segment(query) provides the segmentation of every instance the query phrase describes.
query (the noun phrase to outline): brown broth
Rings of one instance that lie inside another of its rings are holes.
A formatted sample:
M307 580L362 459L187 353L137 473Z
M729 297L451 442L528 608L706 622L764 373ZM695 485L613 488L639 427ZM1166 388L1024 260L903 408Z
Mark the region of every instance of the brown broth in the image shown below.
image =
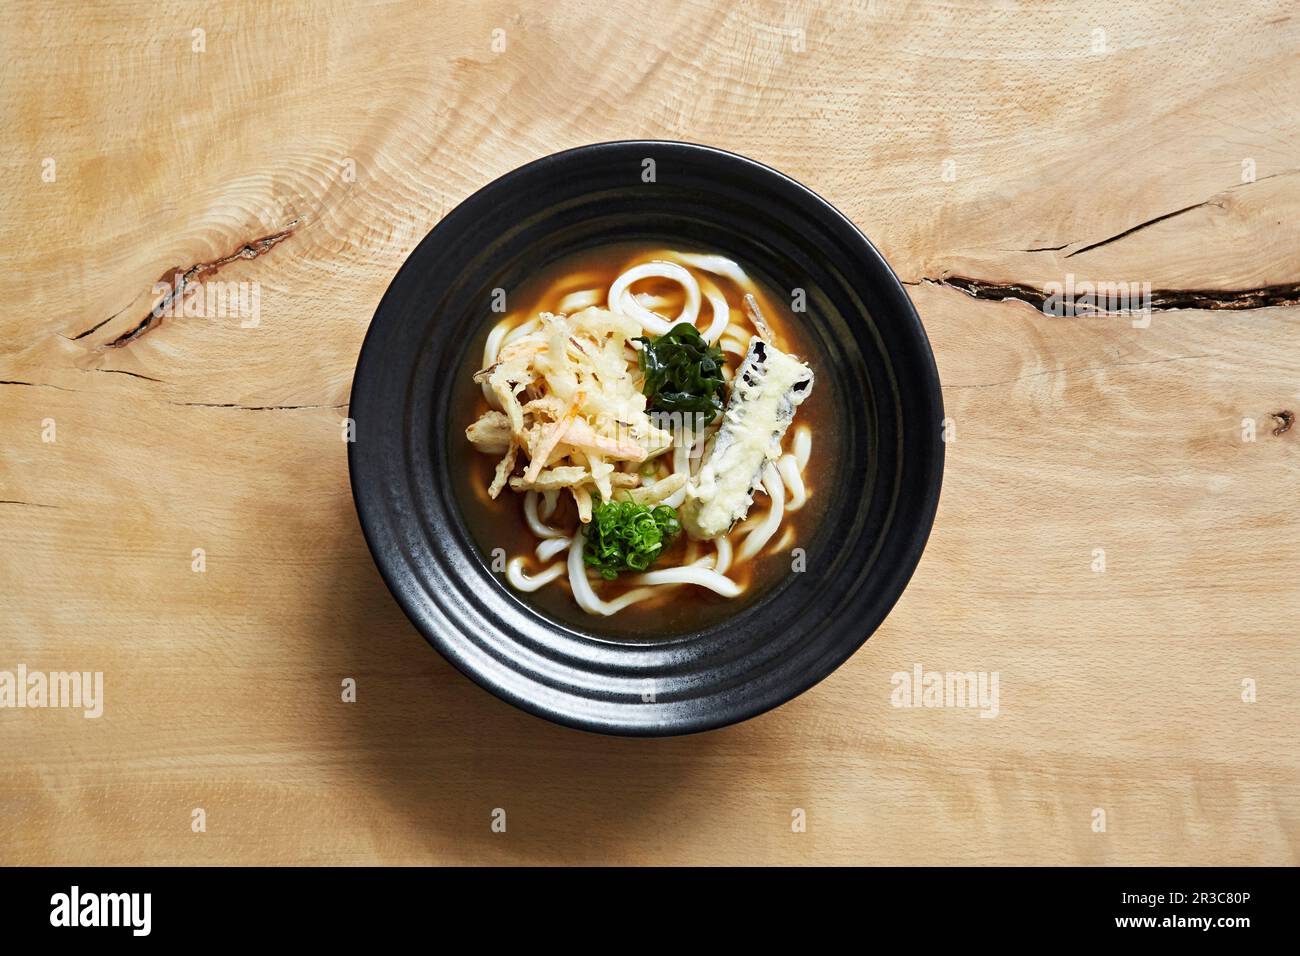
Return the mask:
M812 428L813 453L804 475L809 500L798 512L787 514L773 539L758 556L726 572L745 589L741 596L730 600L701 587L688 585L660 588L661 593L609 617L588 615L574 602L566 575L532 593L516 592L500 573L502 585L522 601L559 622L612 637L645 639L670 636L714 625L735 613L791 572L791 549L798 546L802 528L811 528L820 518L827 496L822 484L837 472L834 452L839 446L832 413L831 375L819 375L811 395L800 407L782 445L789 452L794 428L801 424ZM448 460L466 465L452 468L454 490L466 524L489 565L493 550L501 547L508 558L523 554L526 574L536 574L543 568L533 552L538 542L524 521L523 496L506 488L494 502L486 495L498 458L477 452L464 436L464 429L489 407L474 379L488 332L504 317L520 323L542 311L554 311L565 293L592 287L607 289L619 274L663 245L618 244L565 257L509 294L513 308L506 316L488 314L469 351L470 360L453 385L451 408L454 426L449 433ZM750 273L758 289L756 297L780 347L808 362L816 375L826 361L783 302ZM568 493L562 491L558 508L547 524L568 530L578 527L577 509ZM683 532L651 569L681 565L690 544ZM597 595L609 601L630 588L620 580L593 582ZM734 308L744 295L729 279L713 277ZM761 491L746 523L760 520L766 509ZM741 359L729 353L726 360L733 372ZM711 553L711 546L702 543L699 555Z

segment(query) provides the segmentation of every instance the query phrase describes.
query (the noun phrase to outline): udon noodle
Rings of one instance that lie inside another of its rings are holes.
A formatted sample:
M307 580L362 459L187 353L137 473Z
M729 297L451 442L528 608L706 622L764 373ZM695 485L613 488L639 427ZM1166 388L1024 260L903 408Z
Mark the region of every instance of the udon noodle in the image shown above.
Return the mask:
M498 462L487 492L492 499L515 496L524 522L536 543L531 552L511 555L503 568L508 583L521 593L566 586L579 608L591 615L614 615L632 605L682 589L704 589L729 600L742 596L749 577L737 572L763 554L790 547L795 535L787 520L808 502L812 487L805 478L812 450L812 429L793 422L797 407L813 389L813 370L789 353L789 345L760 309L760 291L741 265L724 256L658 249L636 258L610 282L599 270L574 270L552 286L533 314L504 317L489 331L477 375L486 408L465 432L472 445Z

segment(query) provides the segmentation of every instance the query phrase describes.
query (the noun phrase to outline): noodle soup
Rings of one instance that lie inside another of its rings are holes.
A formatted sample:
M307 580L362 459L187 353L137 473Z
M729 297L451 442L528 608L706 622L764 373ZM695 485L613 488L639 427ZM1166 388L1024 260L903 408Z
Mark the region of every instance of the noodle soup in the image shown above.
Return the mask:
M508 311L488 314L482 339L471 347L472 364L454 384L449 456L469 465L452 469L466 521L486 561L516 595L553 618L599 631L640 636L666 635L711 626L803 568L799 542L816 521L836 465L829 376L817 379L819 360L787 299L764 288L739 263L706 251L626 244L571 255L508 293Z

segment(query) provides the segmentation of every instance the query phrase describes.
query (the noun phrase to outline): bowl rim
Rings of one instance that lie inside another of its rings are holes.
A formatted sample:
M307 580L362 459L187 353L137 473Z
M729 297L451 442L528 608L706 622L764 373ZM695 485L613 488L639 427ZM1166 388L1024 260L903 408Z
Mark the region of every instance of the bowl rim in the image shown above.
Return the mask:
M390 593L423 638L459 671L492 695L534 715L563 726L603 735L658 737L694 734L739 723L780 707L819 684L857 652L884 622L909 584L931 535L939 501L945 464L945 446L940 425L944 415L943 396L933 351L923 324L900 278L860 228L829 201L791 176L747 156L705 144L676 140L630 139L590 143L547 154L501 174L470 193L443 216L404 259L379 300L359 351L350 390L349 419L357 420L353 404L363 377L378 348L378 321L399 278L426 245L436 240L438 231L472 200L529 174L535 174L577 158L614 150L656 150L703 157L705 162L738 163L767 178L790 198L809 207L809 216L835 223L852 241L854 258L861 258L877 295L887 300L886 309L892 321L906 323L903 333L917 351L918 368L912 369L909 390L919 391L934 415L933 428L914 438L933 465L923 473L924 487L909 489L915 522L898 557L892 586L877 593L878 620L857 639L841 642L830 666L749 707L748 702L729 709L684 717L672 725L623 724L574 712L561 712L515 692L467 662L452 640L430 626L400 580L408 569L384 557L383 542L377 542L379 515L367 517L366 490L359 487L356 440L346 442L351 492L367 548Z

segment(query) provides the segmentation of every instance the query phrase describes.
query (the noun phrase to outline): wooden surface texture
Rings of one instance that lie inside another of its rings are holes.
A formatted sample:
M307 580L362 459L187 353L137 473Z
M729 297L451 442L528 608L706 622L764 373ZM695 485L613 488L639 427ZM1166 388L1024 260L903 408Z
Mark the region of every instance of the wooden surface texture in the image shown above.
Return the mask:
M5 3L0 65L0 263L0 670L103 672L103 716L55 708L0 709L0 863L1300 863L1300 507L1300 305L1300 16L1293 4L1164 2L522 3L493 3ZM643 137L691 140L741 152L789 173L829 199L871 236L909 288L935 349L953 434L935 533L910 587L879 633L825 683L778 711L721 732L668 741L611 740L554 727L496 700L459 675L423 642L384 589L356 524L341 433L354 363L370 317L403 258L455 203L500 174L539 156L586 142ZM914 669L998 674L998 709L898 706L894 676ZM148 321L158 281L256 287L259 321L179 315ZM1051 317L1036 307L1049 283L1149 282L1152 313ZM356 680L357 702L341 701L343 679Z

